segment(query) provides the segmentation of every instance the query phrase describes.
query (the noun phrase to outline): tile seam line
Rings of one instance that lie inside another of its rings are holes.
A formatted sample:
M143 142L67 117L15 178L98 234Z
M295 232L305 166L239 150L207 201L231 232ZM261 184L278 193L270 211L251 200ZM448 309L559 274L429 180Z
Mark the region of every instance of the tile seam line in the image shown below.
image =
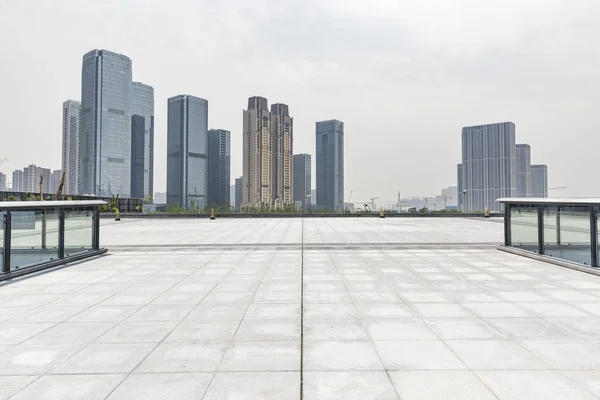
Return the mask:
M300 386L300 394L299 396L300 400L303 400L304 366L304 354L303 356L304 350L304 216L301 219L301 265L300 308Z

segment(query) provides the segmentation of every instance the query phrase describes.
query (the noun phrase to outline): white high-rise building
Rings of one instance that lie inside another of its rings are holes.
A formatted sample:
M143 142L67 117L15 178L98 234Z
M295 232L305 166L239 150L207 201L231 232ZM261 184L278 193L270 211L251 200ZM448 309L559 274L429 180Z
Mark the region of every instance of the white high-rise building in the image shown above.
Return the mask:
M289 114L289 107L285 104L273 104L271 107L271 134L273 158L272 167L272 199L283 204L293 204L293 119Z
M81 111L81 105L80 101L68 100L63 103L63 120L62 143L62 170L65 171L65 181L63 189L64 194L74 195L79 194L80 160L80 133Z
M6 191L7 189L7 176L4 174L0 172L0 191Z
M81 166L80 185L82 194L92 194L100 196L109 196L118 194L122 197L129 197L131 186L131 121L132 65L130 57L105 50L92 50L83 56L81 110Z
M529 144L516 144L516 180L517 191L516 196L521 198L524 197L531 197L532 191L532 181L531 158L531 149Z
M544 198L548 197L548 183L547 166L542 164L542 165L531 165L532 177L532 197Z

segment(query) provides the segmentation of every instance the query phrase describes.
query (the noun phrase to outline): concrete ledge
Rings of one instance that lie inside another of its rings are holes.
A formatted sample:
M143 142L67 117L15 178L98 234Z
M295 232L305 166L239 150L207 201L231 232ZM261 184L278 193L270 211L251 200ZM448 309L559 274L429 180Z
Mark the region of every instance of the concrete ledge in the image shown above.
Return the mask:
M513 254L540 261L571 269L590 274L600 276L600 268L596 268L573 262L548 256L546 255L542 255L525 250L512 247L504 246L499 246L498 250Z
M311 214L277 213L255 214L231 213L215 214L216 219L223 218L379 218L379 212L368 214L347 214L341 213L321 214L317 213ZM172 218L181 219L209 219L211 214L180 214L158 213L120 213L120 219L138 219L142 218L157 219L168 219ZM399 213L397 214L386 214L385 218L484 218L484 213ZM100 218L110 218L114 219L115 215L111 213L102 213ZM502 213L490 213L490 218L504 217Z

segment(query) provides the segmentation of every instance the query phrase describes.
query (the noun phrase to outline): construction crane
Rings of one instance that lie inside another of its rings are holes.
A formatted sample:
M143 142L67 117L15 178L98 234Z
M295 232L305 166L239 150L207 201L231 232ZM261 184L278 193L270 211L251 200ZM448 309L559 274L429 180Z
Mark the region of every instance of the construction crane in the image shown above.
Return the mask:
M569 187L567 186L561 186L557 187L554 187L546 189L549 191L552 190L559 190L566 189Z
M375 197L370 199L371 204L371 208L375 208L374 201L380 198L381 197Z

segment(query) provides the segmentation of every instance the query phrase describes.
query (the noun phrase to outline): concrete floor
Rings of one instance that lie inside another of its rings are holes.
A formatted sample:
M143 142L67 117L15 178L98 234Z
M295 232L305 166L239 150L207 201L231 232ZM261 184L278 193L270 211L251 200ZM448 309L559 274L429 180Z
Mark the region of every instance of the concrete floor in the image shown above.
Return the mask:
M502 241L502 223L465 219L357 219L167 220L103 222L102 245L112 249L107 256L0 286L0 399L301 399L354 399L359 400L392 399L600 399L600 277L500 252L492 244Z

